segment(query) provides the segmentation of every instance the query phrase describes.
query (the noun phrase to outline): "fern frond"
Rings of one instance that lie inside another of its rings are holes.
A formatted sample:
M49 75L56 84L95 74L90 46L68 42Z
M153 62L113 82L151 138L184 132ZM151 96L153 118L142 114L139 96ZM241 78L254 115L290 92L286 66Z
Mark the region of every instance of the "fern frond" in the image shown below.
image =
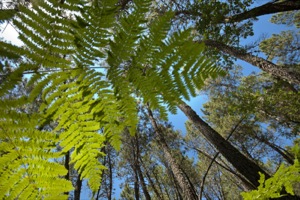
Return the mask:
M106 156L100 151L104 146L106 141L110 142L116 149L120 149L120 135L125 128L129 126L135 126L135 124L129 124L127 120L122 120L127 118L126 113L121 111L120 104L122 105L115 97L109 88L107 82L103 80L103 74L92 70L77 69L70 72L58 72L52 75L56 77L55 81L48 82L43 94L44 102L40 109L45 112L44 119L46 120L50 119L59 123L54 131L59 133L59 139L62 152L67 152L73 149L71 156L71 162L74 163L74 167L81 175L81 177L87 179L92 190L96 192L101 182L101 174L105 167L99 162L99 158ZM53 80L50 76L48 80ZM40 82L44 86L45 82Z
M75 44L78 50L74 57L74 58L78 66L86 66L88 67L94 65L96 60L102 59L107 57L106 53L108 49L109 38L112 37L112 28L115 23L115 14L117 7L115 6L117 2L116 0L112 1L92 2L96 5L92 6L86 6L81 9L80 15L76 15L77 22L79 22L73 31L75 35Z
M54 151L56 147L55 144L56 136L51 133L44 131L40 131L35 128L40 117L38 114L29 114L19 112L23 108L16 105L26 105L26 99L23 98L12 101L13 100L1 100L1 104L0 111L2 114L0 118L0 156L0 198L3 199L35 199L43 199L49 196L55 196L58 198L64 198L64 192L70 191L72 187L71 183L61 178L60 178L68 172L63 165L53 162L53 159L61 157L60 155ZM14 106L14 110L10 109ZM60 184L60 188L56 186Z

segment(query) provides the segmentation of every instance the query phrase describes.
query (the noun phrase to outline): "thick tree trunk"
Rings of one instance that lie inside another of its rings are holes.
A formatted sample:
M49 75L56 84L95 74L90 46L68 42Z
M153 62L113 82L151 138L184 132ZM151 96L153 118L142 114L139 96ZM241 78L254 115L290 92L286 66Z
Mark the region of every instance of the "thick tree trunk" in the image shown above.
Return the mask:
M74 193L74 200L80 200L80 197L82 185L82 179L80 179L80 174L79 174L77 179Z
M257 17L264 15L277 13L282 12L297 10L299 10L300 8L300 1L298 0L285 0L283 1L275 1L268 3L262 5L254 8L242 13L229 17L225 18L225 22L237 22Z
M260 68L262 70L270 74L275 78L289 82L289 83L300 84L300 74L298 74L294 72L288 71L287 69L280 67L273 63L269 61L251 54L227 45L213 40L207 40L203 41L207 46L215 48L222 52L223 52L239 59L240 59Z
M259 186L259 182L260 177L258 172L265 174L266 178L270 177L265 171L256 164L250 160L237 149L233 146L227 141L218 133L213 129L198 116L194 110L189 106L182 101L178 106L185 114L194 124L208 141L235 167L239 173L243 175L253 186L253 190Z
M153 127L155 131L156 139L157 137L157 142L159 146L162 150L165 158L169 165L179 185L183 192L183 196L184 196L186 200L195 200L197 199L197 195L194 190L193 187L186 178L175 159L172 155L170 150L163 136L163 134L159 128L153 116L152 111L148 108L149 117Z

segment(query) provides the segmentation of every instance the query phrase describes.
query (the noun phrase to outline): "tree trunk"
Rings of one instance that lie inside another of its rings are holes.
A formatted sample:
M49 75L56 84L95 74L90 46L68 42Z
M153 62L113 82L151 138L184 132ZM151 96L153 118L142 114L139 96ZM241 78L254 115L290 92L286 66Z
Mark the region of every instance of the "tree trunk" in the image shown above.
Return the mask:
M181 102L178 106L185 114L194 124L208 141L235 167L239 173L243 175L253 186L253 189L257 188L260 183L258 182L260 178L258 171L266 175L266 179L270 177L265 171L252 161L250 160L237 149L233 146L227 141L218 133L213 129L198 116L194 110L192 110L190 106L183 102Z
M257 17L264 15L277 13L282 12L297 10L299 10L300 8L300 1L298 0L287 0L281 1L281 2L277 0L277 1L270 2L254 8L242 13L230 17L224 18L225 22L237 22Z
M267 138L257 136L256 134L254 137L261 142L266 144L267 145L283 157L288 163L292 165L294 164L294 160L293 155L292 155L287 151L284 149L283 149L279 146L273 143L269 142Z
M262 58L258 57L244 51L213 40L207 40L203 41L206 45L217 49L220 51L235 57L239 59L247 62L253 65L258 67L262 70L270 74L275 78L285 81L290 82L288 83L300 84L300 75L295 72L288 71L288 69L282 68L271 62Z
M98 200L100 197L100 193L102 186L102 185L101 183L97 192L97 194L95 200ZM105 146L101 148L101 152L104 152L102 153L107 154L106 149L107 146ZM102 165L105 166L107 161L107 156L105 156L102 162ZM104 171L101 175L101 178L103 184L103 180L104 174L105 173Z
M163 200L164 193L163 195L163 189L165 189L164 190L166 193L169 200L170 198L170 196L168 192L164 186L164 185L165 184L161 184L157 175L157 173L155 173L155 168L153 168L152 173L154 177L156 184L157 182L156 186L157 184L160 191L160 195L161 194ZM163 185L164 188L163 188L162 189L162 185Z
M141 184L144 195L146 200L151 200L151 197L150 196L145 182L144 179L140 165L140 161L139 163L140 158L139 143L138 138L138 134L136 134L134 140L135 138L135 149L136 153L135 158L135 168L137 171L139 178L139 180Z
M163 199L160 193L153 182L151 178L147 168L145 166L145 164L144 164L142 159L140 159L140 162L145 171L145 174L150 184L150 185L152 188L154 192L159 200L163 200Z
M140 199L139 190L139 184L138 175L136 170L134 170L134 189L135 199L138 200Z
M228 166L225 166L225 164L223 164L215 160L214 162L219 166L233 175L234 177L242 182L242 185L239 187L241 187L245 190L243 191L248 191L252 189L253 189L253 185L246 179ZM199 153L200 153L206 157L211 160L213 160L213 156L212 158L208 153L202 151L202 150L195 148L193 149L195 150Z
M113 174L112 169L111 154L111 150L110 148L112 147L108 146L109 150L108 151L107 158L109 170L109 182L108 195L107 193L108 200L111 200L112 198L113 182Z
M175 159L172 155L166 141L165 140L162 132L159 128L153 116L152 111L148 108L149 117L153 127L155 131L155 135L157 139L157 143L162 150L165 158L169 165L179 185L183 192L183 194L186 200L195 200L197 199L197 195L194 190L192 185L189 184L189 182L184 175Z
M80 200L81 189L82 185L82 179L80 179L80 174L79 174L77 179L74 193L74 200Z
M65 161L64 166L67 170L67 174L65 175L65 179L68 180L70 180L70 165L69 167L70 159L70 152L69 150L65 156ZM69 195L69 192L65 192L64 194Z
M173 182L175 191L173 195L174 195L176 200L183 200L183 198L181 194L182 193L181 191L181 187L180 187L178 182L172 170L168 168L169 169L167 169L169 173L168 172L168 177L172 177ZM166 166L168 166L167 164Z

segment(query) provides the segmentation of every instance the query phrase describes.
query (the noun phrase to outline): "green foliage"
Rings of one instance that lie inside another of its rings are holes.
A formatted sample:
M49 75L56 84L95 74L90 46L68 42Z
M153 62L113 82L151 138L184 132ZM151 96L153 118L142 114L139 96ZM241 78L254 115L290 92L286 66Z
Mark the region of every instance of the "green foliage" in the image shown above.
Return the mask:
M299 73L300 69L299 60L299 45L300 34L299 30L296 29L300 27L300 11L293 11L289 12L285 12L276 14L271 17L271 22L277 24L283 24L289 26L294 26L297 28L285 31L282 31L278 34L274 34L270 37L261 42L259 46L261 51L265 53L268 59L268 60L276 62L281 67L285 68L291 72Z
M2 23L13 18L13 17L16 13L16 10L12 9L0 9L0 23Z
M123 190L122 189L121 196L121 200L132 200L136 199L134 197L134 192L130 187L128 183L126 183Z
M280 81L276 82L273 82L272 78L266 74L255 74L243 77L240 72L240 70L237 66L236 71L221 80L218 80L210 86L210 96L211 100L203 105L207 113L206 117L216 128L220 133L228 132L230 128L243 118L249 122L248 128L250 132L257 131L254 125L258 123L265 123L270 131L279 133L290 138L296 136L300 128L298 123L299 119L299 108L300 104L299 97L299 93L294 93Z
M289 26L293 26L293 24L296 28L300 28L300 11L294 10L296 11L283 12L273 15L270 21L273 23L278 24L284 24Z
M189 95L196 96L196 90L201 88L205 79L210 76L214 77L223 72L203 56L204 45L195 43L189 29L169 35L170 23L173 13L169 13L154 20L149 24L145 20L150 8L151 0L141 0L133 3L130 14L120 12L116 6L117 2L109 0L92 2L76 0L64 1L43 0L33 2L30 7L19 6L20 11L13 20L14 26L18 29L20 38L24 45L19 47L3 42L0 49L2 59L18 60L18 65L5 78L0 88L1 102L0 109L3 114L0 119L0 166L0 186L2 198L41 199L64 199L68 197L64 194L72 189L71 183L63 178L67 172L62 165L53 160L60 161L67 152L71 152L71 162L81 177L87 180L91 190L95 193L100 185L102 172L105 168L98 160L106 155L100 150L109 142L115 149L119 149L121 144L121 133L127 128L133 135L136 129L137 119L136 97L141 98L144 102L161 111L162 116L166 116L167 110L175 112L176 103L182 97L189 99ZM14 99L7 98L7 94L14 91L14 87L23 79L23 73L33 73L28 84L32 89L29 94L19 96ZM39 110L35 112L25 112L23 107L37 101L40 100ZM48 124L57 124L53 130L45 131ZM107 68L101 72L92 68L98 66Z
M199 20L197 20L197 29L204 39L211 39L223 42L224 43L238 44L241 37L245 38L249 36L253 35L252 24L253 26L252 19L246 21L242 23L238 18L231 18L234 16L241 13L245 12L253 2L253 0L225 1L217 1L201 0L194 4L195 8L201 15L199 15Z
M68 172L62 165L55 163L53 159L60 157L60 153L54 151L56 147L57 137L53 133L45 131L39 131L33 126L42 116L38 114L32 114L22 113L21 111L28 101L24 98L13 100L1 100L1 106L0 110L1 114L0 122L0 155L0 177L1 181L0 190L0 199L51 199L55 198L58 199L67 198L62 192L73 189L71 183L66 180L59 178Z
M295 159L295 161L293 165L288 167L282 164L274 175L270 178L266 180L265 181L265 176L262 174L259 175L261 176L259 181L260 185L257 190L255 190L248 192L242 192L241 194L245 200L253 200L257 199L262 200L266 200L272 198L277 198L283 196L282 191L284 191L288 194L294 195L293 186L293 184L298 183L300 182L300 165L298 159Z

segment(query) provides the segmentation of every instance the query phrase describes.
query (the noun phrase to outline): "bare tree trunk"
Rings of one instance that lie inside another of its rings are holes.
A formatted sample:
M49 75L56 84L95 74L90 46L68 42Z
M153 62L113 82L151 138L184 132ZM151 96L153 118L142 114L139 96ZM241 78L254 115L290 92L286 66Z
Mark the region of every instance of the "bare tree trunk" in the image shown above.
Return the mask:
M270 177L265 171L252 161L250 160L237 149L233 146L227 141L218 133L200 118L190 106L183 102L181 102L178 106L185 114L194 124L208 141L213 145L214 145L217 150L236 168L238 172L244 176L253 186L253 189L257 188L261 184L257 181L259 181L260 177L258 172L265 174L266 178Z
M135 158L135 167L137 171L139 178L139 180L141 184L144 195L146 199L147 200L151 200L151 197L150 196L145 182L144 179L140 165L140 161L139 163L140 158L139 143L138 138L138 134L136 134L134 138L135 140L135 149L136 153Z
M111 156L111 152L110 152L111 150L109 149L108 152L107 157L109 172L109 182L108 195L107 193L108 200L111 200L112 198L113 182L113 176L112 167ZM112 148L111 147L107 146L109 147L107 148Z
M142 159L140 159L140 162L145 171L145 174L150 184L150 185L152 188L154 192L159 200L163 200L162 196L161 195L153 182L147 168L145 166L145 164L144 164Z
M140 199L139 190L139 184L138 175L136 170L134 170L134 189L135 199L138 200Z
M80 200L80 197L82 185L82 179L80 179L80 174L79 174L77 179L74 193L74 200Z
M280 67L273 63L260 57L255 56L242 50L232 47L217 41L211 40L205 40L204 43L208 46L215 48L220 51L247 62L253 65L270 74L275 78L285 81L290 82L288 83L300 84L300 75L295 72L289 71L287 69Z
M170 167L179 185L183 192L183 194L186 200L195 200L197 199L197 195L194 190L193 187L186 178L180 168L180 167L172 155L168 146L163 136L162 132L159 128L153 116L152 111L148 108L148 112L150 120L155 131L155 133L157 140L156 140L158 144L162 150L164 154L164 156Z
M64 166L67 170L67 174L65 175L65 179L68 180L70 180L70 165L69 167L70 159L70 152L69 150L65 156L65 161ZM69 195L69 192L65 192L64 194Z
M300 9L300 1L298 0L288 0L280 1L277 0L270 2L257 7L251 9L245 12L229 17L225 18L225 22L237 22L261 16L263 15L272 14L276 13L289 11L298 10Z
M102 184L100 184L99 188L96 195L95 200L98 200L100 197L100 193L102 186ZM105 156L102 162L102 165L105 166L107 161L107 156ZM102 151L105 155L106 153L106 146L105 146L101 148L101 153ZM103 183L104 172L105 173L104 171L101 175L101 179Z

